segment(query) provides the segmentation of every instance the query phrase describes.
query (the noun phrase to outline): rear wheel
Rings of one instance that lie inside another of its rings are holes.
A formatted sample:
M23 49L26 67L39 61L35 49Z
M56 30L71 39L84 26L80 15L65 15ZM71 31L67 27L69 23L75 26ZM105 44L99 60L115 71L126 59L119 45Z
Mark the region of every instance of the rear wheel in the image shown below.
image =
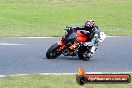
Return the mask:
M82 52L81 51L78 53L78 57L83 60L86 61L90 60L92 57L92 53L88 51Z
M79 48L78 56L81 60L86 61L90 60L92 57L91 58L91 54L87 49L87 47L83 47L83 46Z
M61 55L61 51L60 53L58 50L60 47L57 43L53 45L48 49L48 50L46 54L47 59L54 59L60 55Z
M86 56L83 55L83 53L79 53L81 54L78 54L78 56L81 60L86 61L90 60L90 57Z

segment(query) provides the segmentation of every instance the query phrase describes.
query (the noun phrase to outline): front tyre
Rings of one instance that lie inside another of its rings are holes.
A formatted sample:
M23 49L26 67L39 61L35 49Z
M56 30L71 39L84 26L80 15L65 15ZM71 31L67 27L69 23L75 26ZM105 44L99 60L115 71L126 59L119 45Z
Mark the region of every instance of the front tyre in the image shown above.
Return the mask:
M60 47L57 43L53 45L48 49L48 50L46 54L47 59L54 59L60 55L61 55L61 51L60 53L58 50Z

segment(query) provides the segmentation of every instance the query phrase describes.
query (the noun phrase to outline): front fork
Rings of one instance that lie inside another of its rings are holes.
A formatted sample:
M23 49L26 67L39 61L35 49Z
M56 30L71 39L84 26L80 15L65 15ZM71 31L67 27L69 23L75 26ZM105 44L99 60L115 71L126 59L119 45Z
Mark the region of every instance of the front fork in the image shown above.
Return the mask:
M56 43L60 46L61 46L58 50L59 52L63 50L65 47L65 43L63 41L59 41Z

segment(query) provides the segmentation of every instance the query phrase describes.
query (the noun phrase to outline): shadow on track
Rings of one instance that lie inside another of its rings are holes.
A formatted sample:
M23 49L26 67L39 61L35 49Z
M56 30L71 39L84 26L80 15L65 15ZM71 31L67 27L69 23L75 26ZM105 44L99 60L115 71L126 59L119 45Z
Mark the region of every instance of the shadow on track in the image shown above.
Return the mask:
M68 60L71 61L69 60L74 61L84 61L78 58L80 57L74 56L64 56L62 55L54 59L48 59L45 57L42 59L53 60ZM90 61L94 60L92 59L90 60L88 61Z

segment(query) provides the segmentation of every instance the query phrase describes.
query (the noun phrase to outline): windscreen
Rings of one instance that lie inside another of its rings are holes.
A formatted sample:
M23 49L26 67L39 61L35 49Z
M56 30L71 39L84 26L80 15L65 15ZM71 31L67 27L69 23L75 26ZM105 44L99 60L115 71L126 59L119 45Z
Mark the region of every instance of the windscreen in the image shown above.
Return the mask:
M67 34L66 37L66 38L72 40L70 39L75 39L77 36L75 32L71 32Z
M74 42L77 36L76 32L75 31L71 31L67 33L65 37L64 41L69 44L71 41L71 43Z

